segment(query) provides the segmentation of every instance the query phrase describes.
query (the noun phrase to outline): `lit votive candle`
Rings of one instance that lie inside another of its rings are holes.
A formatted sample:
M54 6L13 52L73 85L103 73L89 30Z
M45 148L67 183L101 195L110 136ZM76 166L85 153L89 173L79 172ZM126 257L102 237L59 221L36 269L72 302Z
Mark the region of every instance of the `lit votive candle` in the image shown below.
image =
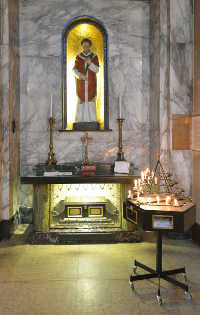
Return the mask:
M149 176L150 176L151 173L149 168L147 168L146 171L146 175Z
M174 206L177 207L179 206L179 203L177 199L174 199Z
M137 180L134 181L134 186L137 187Z
M157 196L156 197L157 204L160 204L160 198L161 197Z
M172 197L168 196L166 198L166 205L170 205L171 203L171 198Z
M147 203L150 204L151 204L152 199L150 198L152 197L148 197L147 199Z

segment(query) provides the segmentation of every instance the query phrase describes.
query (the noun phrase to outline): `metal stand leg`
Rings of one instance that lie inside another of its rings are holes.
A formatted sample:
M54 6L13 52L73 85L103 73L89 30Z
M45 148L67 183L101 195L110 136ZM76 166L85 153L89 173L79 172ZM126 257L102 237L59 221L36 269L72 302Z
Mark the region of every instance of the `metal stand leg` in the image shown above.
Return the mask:
M158 283L158 287L157 300L160 306L162 303L162 299L160 293L160 278L159 276Z
M158 231L157 236L157 240L156 261L156 270L153 269L135 260L134 263L133 271L134 275L131 275L130 280L130 286L133 290L134 286L134 281L148 279L154 278L158 278L158 283L157 300L160 306L162 303L162 299L160 293L160 280L163 279L185 290L186 297L190 299L192 298L188 287L187 278L186 274L185 267L172 270L163 271L162 268L162 231ZM170 277L170 275L178 274L183 273L185 281L185 283L180 282L175 279ZM144 270L148 272L147 274L137 275L136 274L136 268L139 267Z
M160 281L162 270L162 238L161 231L158 231L157 239L157 243L156 260L156 271L158 275L158 287L157 300L160 306L162 303L162 299L160 293Z

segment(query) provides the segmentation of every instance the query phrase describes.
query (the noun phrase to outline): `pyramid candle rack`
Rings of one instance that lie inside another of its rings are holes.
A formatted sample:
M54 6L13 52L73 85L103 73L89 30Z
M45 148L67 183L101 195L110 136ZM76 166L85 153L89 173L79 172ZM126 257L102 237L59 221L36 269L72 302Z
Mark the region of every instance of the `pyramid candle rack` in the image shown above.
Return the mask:
M168 206L170 205L175 207L179 207L183 206L187 203L192 201L192 200L179 185L177 181L173 180L173 175L165 171L162 165L160 159L159 154L158 157L155 168L152 171L148 168L141 172L141 177L135 180L134 183L133 189L128 191L128 198L133 199L139 204L149 204L161 206Z

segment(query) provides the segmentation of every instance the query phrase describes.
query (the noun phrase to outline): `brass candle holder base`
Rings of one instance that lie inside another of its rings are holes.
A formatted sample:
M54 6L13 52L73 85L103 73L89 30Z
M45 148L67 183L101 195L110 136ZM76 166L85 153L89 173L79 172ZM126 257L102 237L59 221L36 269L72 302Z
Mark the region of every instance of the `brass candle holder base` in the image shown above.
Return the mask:
M52 165L56 165L57 163L57 159L56 161L55 154L53 148L53 127L55 123L55 119L52 117L49 118L50 134L50 142L49 146L48 161L47 159L46 163L48 166Z
M118 118L117 120L119 124L119 149L117 155L117 161L125 161L123 149L123 145L122 141L123 143L122 134L122 130L123 122L126 120L122 118Z

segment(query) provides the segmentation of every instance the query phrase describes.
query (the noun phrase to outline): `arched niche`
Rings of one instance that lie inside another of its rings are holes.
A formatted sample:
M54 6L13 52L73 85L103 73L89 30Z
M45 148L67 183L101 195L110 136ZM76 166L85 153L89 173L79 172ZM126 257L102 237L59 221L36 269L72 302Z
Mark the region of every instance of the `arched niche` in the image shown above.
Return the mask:
M105 130L109 130L109 116L108 93L108 82L107 51L108 47L107 46L108 38L106 29L100 21L90 16L80 16L68 21L64 28L62 35L62 93L63 115L63 129L72 130L75 121L77 105L76 82L73 71L76 56L82 51L81 42L83 38L89 38L92 42L92 51L98 56L99 62L99 71L97 75L97 84L96 107L97 118L101 131Z

